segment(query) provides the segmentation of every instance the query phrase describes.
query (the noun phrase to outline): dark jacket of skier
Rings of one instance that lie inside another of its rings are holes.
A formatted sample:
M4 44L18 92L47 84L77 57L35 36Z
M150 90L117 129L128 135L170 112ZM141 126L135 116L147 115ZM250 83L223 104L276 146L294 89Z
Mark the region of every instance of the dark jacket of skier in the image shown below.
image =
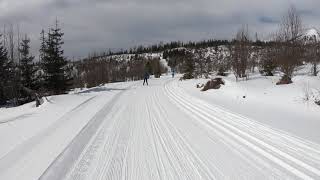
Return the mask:
M149 73L147 72L145 72L144 76L144 80L143 85L146 83L148 86Z

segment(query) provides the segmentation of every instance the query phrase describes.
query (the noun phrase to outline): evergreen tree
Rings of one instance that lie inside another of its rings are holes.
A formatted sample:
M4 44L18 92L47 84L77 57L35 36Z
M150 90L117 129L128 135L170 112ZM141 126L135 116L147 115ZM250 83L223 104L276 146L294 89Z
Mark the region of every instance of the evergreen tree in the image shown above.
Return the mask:
M43 60L46 52L46 41L45 32L43 29L40 34L41 35L40 38L41 43L39 52L40 52L39 58L40 62Z
M277 68L276 59L276 53L277 49L274 47L265 47L260 56L261 58L259 64L260 64L259 69L260 67L260 72L262 75L269 76L273 76L274 74L275 69Z
M160 78L162 71L161 73L161 69L160 58L156 58L152 60L153 73L155 76L155 78Z
M21 84L22 86L30 89L34 89L35 83L34 81L36 69L35 70L34 62L33 62L35 57L30 55L30 45L29 47L30 40L25 35L25 37L20 44L19 53L20 51L21 57L21 62L20 66L21 76Z
M43 69L45 74L45 84L48 90L55 94L60 94L65 92L70 85L71 78L68 77L68 73L66 72L68 63L64 56L64 51L62 50L62 46L64 43L62 39L64 33L62 33L60 28L58 26L58 21L56 21L56 23L55 27L50 29L48 36L46 40L45 49L42 61L43 65Z
M150 74L153 74L153 70L152 65L150 62L150 61L149 59L145 65L145 71Z
M2 105L6 104L6 100L8 100L8 96L7 96L6 92L9 88L12 81L14 75L13 70L13 62L8 59L8 54L7 50L4 46L1 40L0 42L0 105ZM0 38L2 38L2 35L0 35Z
M42 29L41 33L40 34L40 42L39 57L39 61L40 62L36 63L37 70L40 70L36 72L36 83L35 81L36 87L34 88L41 92L45 91L45 76L44 71L45 67L43 61L46 55L47 47L47 40L46 35L44 30Z
M194 57L192 53L187 51L186 50L184 57L183 70L184 76L183 74L183 79L190 79L195 78L195 66Z

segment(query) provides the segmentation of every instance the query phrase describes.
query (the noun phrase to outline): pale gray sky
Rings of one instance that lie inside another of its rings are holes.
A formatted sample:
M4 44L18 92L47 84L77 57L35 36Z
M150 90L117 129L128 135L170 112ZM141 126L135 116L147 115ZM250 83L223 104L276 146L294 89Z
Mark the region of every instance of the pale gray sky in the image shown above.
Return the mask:
M82 57L93 51L101 51L110 48L117 49L130 47L141 44L148 44L178 40L186 41L191 40L202 40L211 38L220 39L230 39L241 25L248 24L252 33L258 32L260 36L267 38L270 33L276 29L279 21L290 5L295 5L302 16L306 27L320 27L320 0L314 0L206 0L0 0L0 25L9 24L19 25L22 32L26 33L31 37L33 53L36 54L39 47L39 35L42 28L46 29L54 23L56 17L61 21L63 30L65 34L65 55L70 58L75 57Z

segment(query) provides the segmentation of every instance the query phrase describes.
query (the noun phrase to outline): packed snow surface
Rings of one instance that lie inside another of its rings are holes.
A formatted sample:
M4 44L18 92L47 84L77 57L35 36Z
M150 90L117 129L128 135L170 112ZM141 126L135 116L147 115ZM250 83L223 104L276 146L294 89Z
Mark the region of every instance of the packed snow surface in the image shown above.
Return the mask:
M0 180L30 179L59 180L65 179L76 180L86 179L91 180L101 180L130 179L134 180L183 179L320 179L320 108L312 103L305 103L303 87L310 86L311 91L317 88L320 81L317 77L307 79L297 76L292 85L275 86L276 78L252 77L250 81L236 82L230 77L223 78L227 84L220 89L201 92L195 87L197 83L207 81L204 79L183 81L165 76L158 79L150 79L149 86L142 86L142 81L110 84L71 94L51 97L39 109L30 104L10 109L0 109Z

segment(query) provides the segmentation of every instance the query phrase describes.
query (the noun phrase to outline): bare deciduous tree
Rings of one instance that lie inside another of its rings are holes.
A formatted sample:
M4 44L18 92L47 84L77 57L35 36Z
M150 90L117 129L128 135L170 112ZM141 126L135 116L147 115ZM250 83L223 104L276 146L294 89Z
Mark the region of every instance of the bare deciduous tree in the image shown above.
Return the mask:
M291 83L291 80L293 73L301 62L300 61L303 54L303 50L301 42L302 28L302 22L301 18L299 14L294 6L289 8L287 15L283 16L279 31L277 34L276 39L277 44L275 48L277 49L277 62L281 70L284 74L280 83L278 84L284 84Z
M194 52L195 68L195 77L198 78L202 78L202 77L205 72L205 66L206 68L205 59L205 53L203 49L196 49Z
M251 53L251 42L250 42L248 26L244 26L237 32L234 45L230 48L231 59L231 63L232 69L235 75L237 80L239 79L237 78L247 78L247 72L248 60L250 59Z
M318 41L315 46L315 55L313 59L313 75L316 76L317 76L319 72L318 67L319 62L320 64L320 42Z
M318 67L319 62L320 64L320 42L317 35L312 35L312 37L305 37L305 58L307 62L311 63L312 67L311 68L311 72L313 76L317 76L319 72ZM319 36L319 32L315 32L318 34Z
M216 46L211 56L212 60L211 62L212 66L212 70L217 72L217 75L222 76L226 76L226 72L231 69L230 64L230 51L224 46Z
M277 68L276 60L276 56L277 54L275 53L276 49L275 46L270 45L270 46L265 47L261 50L259 64L259 69L261 74L265 76L273 76L274 74L275 69Z

